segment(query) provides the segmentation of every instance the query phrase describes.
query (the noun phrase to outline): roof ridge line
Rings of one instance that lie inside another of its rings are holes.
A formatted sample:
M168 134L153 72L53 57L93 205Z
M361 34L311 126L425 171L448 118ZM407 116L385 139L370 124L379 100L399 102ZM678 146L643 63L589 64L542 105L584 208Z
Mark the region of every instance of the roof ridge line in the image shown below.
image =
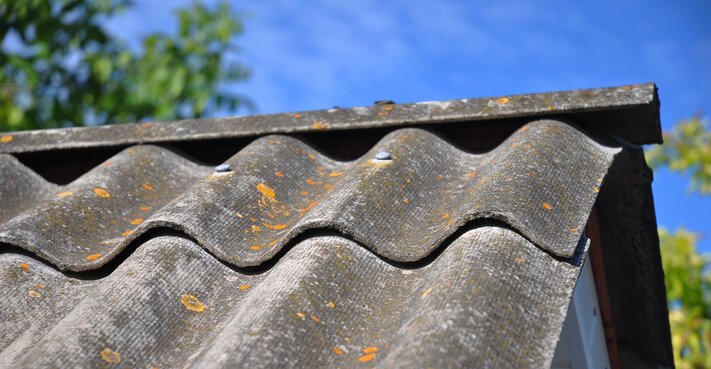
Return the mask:
M606 111L604 122L593 122L601 127L601 132L609 131L635 144L662 143L657 89L654 82L616 87L515 95L405 104L380 105L342 109L317 110L297 113L285 113L219 118L207 118L157 123L153 122L87 127L76 127L8 133L0 146L0 152L17 153L84 148L106 147L146 143L172 142L257 136L278 133L288 134L427 124L431 125L457 122L494 120L525 117L536 118L569 116ZM628 129L641 125L645 127L640 130Z

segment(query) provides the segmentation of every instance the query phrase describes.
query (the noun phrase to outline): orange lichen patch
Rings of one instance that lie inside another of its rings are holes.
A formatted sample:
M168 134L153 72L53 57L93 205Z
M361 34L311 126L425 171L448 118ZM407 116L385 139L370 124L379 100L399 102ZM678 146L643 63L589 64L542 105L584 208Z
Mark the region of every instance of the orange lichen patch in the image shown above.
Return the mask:
M509 102L509 98L503 97L498 99L497 98L496 103L501 104L507 104Z
M44 286L42 284L38 283L36 283L35 286L35 288L40 289L44 288Z
M252 245L251 247L250 245L250 250L254 251L258 251L262 249L262 246L260 245Z
M19 263L19 267L22 269L27 270L29 269L29 264L25 263L21 263L20 265Z
M317 323L321 323L320 319L314 315L312 315L311 314L310 319L313 321Z
M9 135L2 135L4 136L0 137L0 142L3 143L8 143L12 141L13 140L13 136Z
M422 299L424 299L432 292L433 288L434 287L431 287L424 291L420 297Z
M527 261L527 260L523 258L517 257L514 261L519 264L524 263Z
M281 171L278 171L274 174L279 177L284 177L284 175Z
M328 176L333 177L339 177L343 175L343 173L339 171L334 171L328 174L330 175Z
M244 284L239 287L240 292L241 291L244 291L250 288L251 286L248 284Z
M147 206L142 206L138 208L142 211L146 211L150 210L151 207Z
M343 352L339 347L335 346L332 349L333 353L337 355L342 355L343 353Z
M627 86L623 86L622 89L625 90L631 90L632 88L632 86L626 85Z
M111 166L113 164L109 161L107 161L103 163L100 165L107 167Z
M203 312L205 309L205 305L201 302L200 302L196 296L187 294L183 294L180 299L180 302L189 310L197 312Z
M121 361L121 357L119 353L108 348L105 348L105 349L101 351L100 355L103 360L110 364L119 364Z
M602 178L599 178L595 181L599 184L602 184L603 180Z
M243 215L241 213L237 212L235 212L235 216L239 218L239 219L243 219Z
M127 230L125 231L120 235L125 237L129 235L133 232L133 231L134 230Z
M91 254L85 257L85 259L89 261L93 261L98 259L103 255L99 253L95 253L97 254Z
M284 211L284 216L289 216L291 214L290 211Z
M312 179L306 179L305 182L311 185L317 185L317 182Z
M33 298L40 298L42 297L41 293L38 292L33 290L29 290L27 295Z
M252 232L259 232L261 229L261 227L256 225L252 225L251 228Z
M303 313L299 312L298 311L295 315L299 318L301 319L305 319L305 315Z
M332 309L333 308L335 307L335 304L331 301L330 300L327 304L328 307Z
M329 126L327 123L316 120L314 120L312 124L313 129L318 130L323 130L328 128Z
M248 219L253 222L257 221L255 220L257 219L253 217L249 217Z
M146 183L145 182L142 186L144 189L150 191L154 190L154 189L150 184Z
M302 117L302 114L298 113L294 114L291 116L296 119L298 119Z
M318 201L313 201L305 208L299 209L300 214L302 214L302 215L307 212L314 208L318 203Z
M410 200L407 198L403 198L402 201L403 203L408 204L410 203Z
M329 191L330 191L335 187L332 184L328 183L327 183L323 185L324 190Z
M313 154L308 154L308 158L311 160L315 160L315 155Z
M367 354L360 357L359 357L358 361L362 363L368 362L373 360L376 356L375 352L370 354Z
M262 183L259 183L256 187L258 191L268 198L276 200L275 199L275 191L266 185Z
M448 212L446 212L442 214L441 219L446 219L450 217L448 216L450 216Z
M69 191L65 191L57 194L57 197L60 198L68 197L73 195L73 192Z
M477 172L475 171L471 171L466 174L466 177L470 178L476 176L477 174Z
M104 198L109 198L110 196L109 192L106 190L102 188L96 188L95 187L94 192L96 195L96 196Z
M577 233L578 231L578 229L576 228L571 228L568 230L572 233Z
M131 219L130 224L134 225L138 225L142 223L143 221L143 219L141 218L136 218L132 220Z
M363 349L362 348L363 353L369 354L374 353L378 351L378 348L375 346L369 346L371 347L367 347Z
M548 203L547 202L543 202L542 204L543 208L545 208L547 210L552 210L553 207Z
M278 239L276 240L271 241L268 245L268 247L272 247L277 244L279 240Z
M265 227L272 230L279 230L283 229L287 227L287 224L276 224L274 225L266 223L263 223L264 227Z

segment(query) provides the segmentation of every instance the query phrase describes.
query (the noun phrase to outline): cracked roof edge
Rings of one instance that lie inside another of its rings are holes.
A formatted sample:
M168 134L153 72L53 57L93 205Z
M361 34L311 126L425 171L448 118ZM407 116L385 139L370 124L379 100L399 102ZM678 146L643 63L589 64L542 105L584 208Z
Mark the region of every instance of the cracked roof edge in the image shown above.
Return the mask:
M599 117L592 124L604 125L604 132L622 137L635 144L661 143L661 131L657 88L654 82L616 87L457 100L400 104L375 105L370 107L361 107L221 118L206 118L156 123L152 122L109 125L93 127L78 127L5 133L0 144L0 153L20 153L67 149L103 147L148 143L164 143L196 140L247 137L278 133L299 133L325 131L336 131L395 126L483 121L527 117L565 117L604 112L604 116ZM629 128L641 126L639 130Z

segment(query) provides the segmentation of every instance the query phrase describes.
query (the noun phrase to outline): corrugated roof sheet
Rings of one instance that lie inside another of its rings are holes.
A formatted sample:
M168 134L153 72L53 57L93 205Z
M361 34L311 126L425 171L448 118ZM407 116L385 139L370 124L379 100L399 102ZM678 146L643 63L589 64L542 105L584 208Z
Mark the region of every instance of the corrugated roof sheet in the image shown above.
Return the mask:
M212 168L199 166L167 150L153 146L137 146L125 150L67 186L53 189L24 168L8 172L7 195L26 199L7 211L16 217L0 219L0 241L29 250L62 269L77 271L94 269L106 263L144 232L155 227L169 227L185 232L220 259L241 267L259 265L273 256L295 236L307 229L334 228L352 237L384 257L396 261L410 262L422 259L464 223L477 218L499 219L508 223L548 252L569 259L584 229L598 189L617 149L603 148L572 127L556 121L537 121L525 126L489 154L478 155L466 154L424 130L404 129L388 135L366 155L353 162L335 162L297 140L282 136L267 136L252 143L227 161L233 170L227 173L212 173ZM392 160L375 160L376 151L390 152ZM14 158L5 155L1 160L11 167L19 165Z
M392 130L362 156L352 161L336 161L295 137L268 135L236 149L227 162L233 170L222 173L166 146L132 145L65 186L48 182L17 160L15 154L0 154L0 287L5 297L0 303L0 367L265 367L547 367L550 363L587 247L583 231L602 184L620 149L601 146L572 124L543 119L522 126L491 151L474 154L463 151L428 130L408 128ZM53 134L46 131L17 135L29 151L35 150L34 137ZM389 152L390 160L376 160L377 152ZM61 130L70 136L87 131ZM640 93L644 88L615 89Z

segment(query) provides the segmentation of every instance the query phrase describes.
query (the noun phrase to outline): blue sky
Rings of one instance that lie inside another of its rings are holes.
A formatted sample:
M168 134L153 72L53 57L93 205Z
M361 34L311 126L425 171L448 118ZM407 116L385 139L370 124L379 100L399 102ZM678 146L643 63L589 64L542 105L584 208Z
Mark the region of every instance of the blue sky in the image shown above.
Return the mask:
M677 1L500 1L434 0L430 1L322 0L247 0L232 2L234 8L245 15L245 34L236 41L243 49L242 59L255 71L252 80L233 87L255 100L260 113L266 113L370 105L374 100L389 99L401 102L440 100L610 86L651 81L659 85L663 128L668 129L676 122L699 112L711 115L711 2L705 0ZM661 170L656 173L653 186L658 223L672 230L681 225L702 234L701 249L711 252L711 197L689 194L687 178ZM151 31L172 32L176 26L171 8L190 3L180 0L167 7L165 0L142 0L127 12L110 20L110 31L132 43Z

